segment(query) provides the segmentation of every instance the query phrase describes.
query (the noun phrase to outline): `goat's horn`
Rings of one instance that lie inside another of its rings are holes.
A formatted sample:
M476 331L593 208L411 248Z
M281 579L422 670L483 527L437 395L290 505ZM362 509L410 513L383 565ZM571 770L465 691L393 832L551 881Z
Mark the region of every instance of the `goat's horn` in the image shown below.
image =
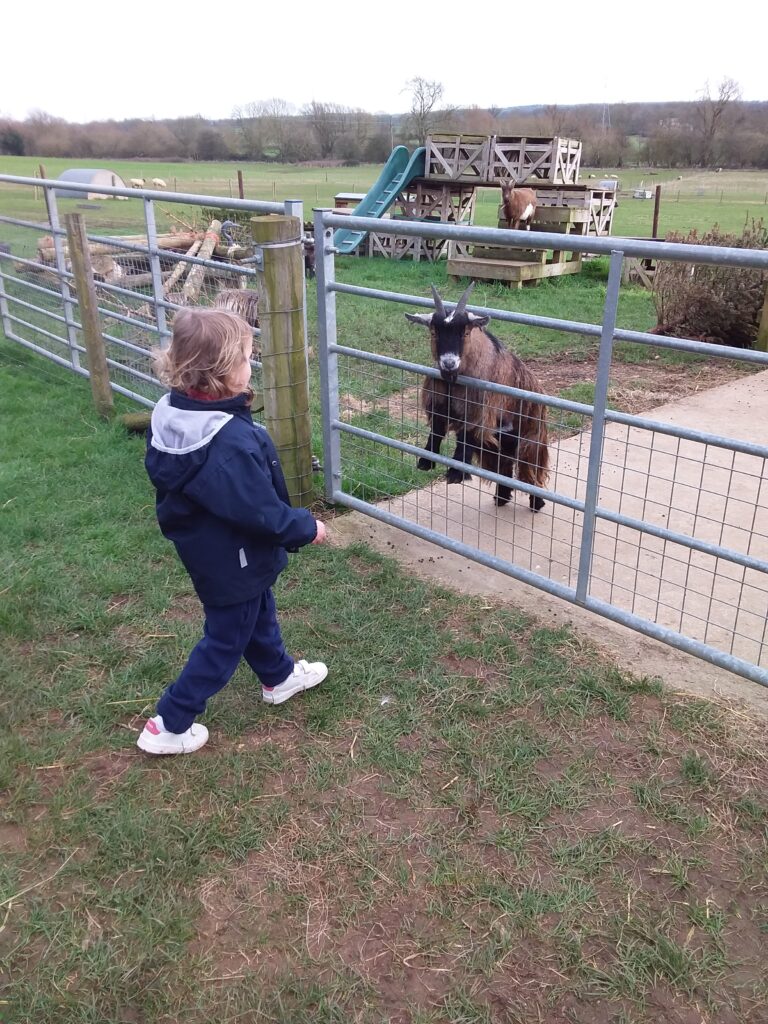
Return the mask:
M473 280L469 285L460 298L453 315L464 313L468 298L476 283Z
M446 317L446 312L443 301L433 283L431 287L434 299L436 312L441 316Z

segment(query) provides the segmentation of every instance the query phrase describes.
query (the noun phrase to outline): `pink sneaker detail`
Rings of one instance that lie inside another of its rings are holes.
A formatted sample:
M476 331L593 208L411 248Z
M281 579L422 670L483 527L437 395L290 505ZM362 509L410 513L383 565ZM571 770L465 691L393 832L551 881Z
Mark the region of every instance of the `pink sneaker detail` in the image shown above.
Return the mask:
M145 725L145 729L151 733L156 736L160 735L160 731L156 723L150 718Z

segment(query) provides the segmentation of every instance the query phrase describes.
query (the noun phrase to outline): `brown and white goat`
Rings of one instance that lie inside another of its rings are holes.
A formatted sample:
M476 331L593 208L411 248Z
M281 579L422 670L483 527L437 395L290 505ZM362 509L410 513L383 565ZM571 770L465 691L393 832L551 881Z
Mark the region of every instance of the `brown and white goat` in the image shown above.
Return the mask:
M516 474L520 481L542 488L546 486L549 462L546 405L532 400L510 396L458 383L459 375L528 391L541 392L540 382L522 361L485 328L490 317L475 314L465 308L472 284L466 290L453 311L447 311L433 284L435 311L430 314L405 314L408 320L429 327L433 357L440 372L440 378L426 377L422 386L422 403L429 421L430 432L426 447L427 452L439 453L442 442L450 430L458 438L453 460L471 465L473 458L484 469L511 478ZM494 500L497 505L506 505L513 493L509 486L498 483ZM445 475L448 483L458 483L470 478L470 474L451 466ZM530 508L537 513L545 503L539 495L529 495ZM434 468L434 461L422 456L416 465L425 471Z
M513 181L501 183L502 205L508 228L518 230L522 222L529 231L530 229L531 221L535 213L537 205L536 193L530 188L516 188Z

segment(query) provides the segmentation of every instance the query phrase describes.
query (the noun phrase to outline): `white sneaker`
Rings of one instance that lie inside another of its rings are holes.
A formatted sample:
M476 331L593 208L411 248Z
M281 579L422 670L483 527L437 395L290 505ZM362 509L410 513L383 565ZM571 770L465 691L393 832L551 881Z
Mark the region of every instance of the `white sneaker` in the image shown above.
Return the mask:
M263 702L270 704L280 704L288 700L297 693L315 687L325 679L328 673L328 667L322 662L309 663L305 660L296 661L292 674L284 682L272 688L262 687Z
M165 755L191 753L201 748L208 741L209 733L205 726L196 723L183 733L178 734L167 731L164 726L162 717L158 715L148 720L137 741L137 745L142 751L155 755Z

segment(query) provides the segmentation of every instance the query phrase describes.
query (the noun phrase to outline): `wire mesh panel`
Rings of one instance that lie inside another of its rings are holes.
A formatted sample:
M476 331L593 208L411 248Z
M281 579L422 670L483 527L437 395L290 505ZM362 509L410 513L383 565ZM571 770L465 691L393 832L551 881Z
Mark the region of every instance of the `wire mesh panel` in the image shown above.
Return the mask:
M357 356L339 355L339 408L341 421L356 432L342 429L340 441L344 491L486 553L559 580L570 586L575 585L581 527L581 512L567 504L546 504L547 515L530 511L528 492L514 491L504 505L497 504L497 485L490 475L501 471L498 450L480 440L476 454L491 469L483 470L474 464L466 469L470 477L457 484L446 482L446 466L440 463L431 471L419 470L417 454L386 442L424 449L431 429L422 398L423 375L400 368L375 364ZM584 493L588 451L581 440L573 462L555 461L551 468L549 487L568 499ZM551 438L567 438L589 427L589 415L543 404L538 406L538 415L545 419ZM451 433L442 444L441 453L447 460L455 455L456 437ZM469 417L477 412L469 402ZM365 436L359 430L379 436Z
M588 592L589 596L759 666L768 666L768 575L761 563L768 567L768 470L765 457L656 431L650 426L610 423L604 436ZM457 483L446 482L446 465L438 463L428 474L418 469L418 449L426 449L431 426L422 400L423 376L406 368L375 363L340 350L338 357L340 442L343 491L409 522L575 591L581 555L592 424L590 412L541 402L539 415L546 417L550 440L549 499L540 513L531 511L528 494L510 479L511 500L500 504L496 481L474 463L466 466L467 478ZM455 455L456 435L448 435L440 453L448 460Z
M72 276L62 272L65 233L58 224L55 206L51 209L42 198L34 205L34 219L0 217L0 307L6 332L24 339L30 346L72 366L73 314L69 284ZM44 245L51 258L45 262L40 261L40 252Z
M613 512L636 522L632 526L603 520L597 524L589 592L598 598L757 665L768 665L765 628L768 621L768 575L759 564L768 565L768 472L765 458L719 445L673 436L643 427L613 424L605 433L598 512Z
M14 190L14 207L22 212L33 211L35 219L0 216L0 313L6 336L87 376L88 362L80 331L77 291L68 250L65 214L82 211L89 229L87 240L112 388L150 406L164 391L152 368L152 349L167 344L175 313L190 306L214 306L238 312L254 329L254 387L259 390L261 369L254 255L249 219L264 212L285 212L301 218L300 202L273 203L154 193L138 189L105 188L104 194L89 198L87 185L68 184L64 190L51 184L0 174L0 188Z

